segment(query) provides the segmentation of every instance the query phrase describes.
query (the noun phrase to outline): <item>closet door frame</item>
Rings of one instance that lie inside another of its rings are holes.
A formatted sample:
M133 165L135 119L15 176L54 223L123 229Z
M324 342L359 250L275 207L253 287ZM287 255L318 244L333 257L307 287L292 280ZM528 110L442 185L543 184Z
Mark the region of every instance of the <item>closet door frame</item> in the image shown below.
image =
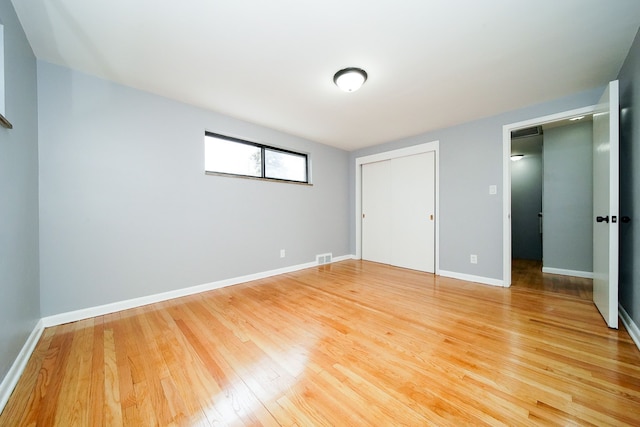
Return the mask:
M362 165L366 164L429 152L434 152L435 192L435 212L434 235L435 244L434 257L435 274L439 276L439 169L439 141L434 141L405 148L393 150L361 157L355 158L355 230L356 250L355 259L362 259Z

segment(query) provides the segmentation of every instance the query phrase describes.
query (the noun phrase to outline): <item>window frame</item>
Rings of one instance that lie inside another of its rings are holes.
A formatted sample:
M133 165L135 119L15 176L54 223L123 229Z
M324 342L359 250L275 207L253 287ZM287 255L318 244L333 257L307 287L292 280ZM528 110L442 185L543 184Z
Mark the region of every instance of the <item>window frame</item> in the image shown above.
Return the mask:
M264 144L255 142L240 138L209 131L205 131L205 138L208 137L216 138L240 144L256 147L260 149L261 175L259 176L213 171L207 170L205 165L205 175L215 175L267 181L289 183L303 185L312 185L310 177L310 158L309 154ZM304 158L305 164L305 181L289 179L266 177L266 169L265 150L292 155Z
M5 64L4 25L0 19L0 126L11 130L13 126L6 117L6 92L5 69Z

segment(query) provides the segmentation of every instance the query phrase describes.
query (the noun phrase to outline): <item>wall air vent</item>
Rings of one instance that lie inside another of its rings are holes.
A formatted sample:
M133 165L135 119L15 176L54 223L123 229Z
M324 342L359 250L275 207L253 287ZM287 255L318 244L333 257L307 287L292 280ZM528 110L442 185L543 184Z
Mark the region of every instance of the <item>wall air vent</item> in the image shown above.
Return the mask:
M522 138L541 135L543 134L542 126L535 126L529 128L519 129L511 132L511 138L513 139Z
M332 253L328 253L324 254L320 254L316 256L316 261L318 265L328 264L332 262Z

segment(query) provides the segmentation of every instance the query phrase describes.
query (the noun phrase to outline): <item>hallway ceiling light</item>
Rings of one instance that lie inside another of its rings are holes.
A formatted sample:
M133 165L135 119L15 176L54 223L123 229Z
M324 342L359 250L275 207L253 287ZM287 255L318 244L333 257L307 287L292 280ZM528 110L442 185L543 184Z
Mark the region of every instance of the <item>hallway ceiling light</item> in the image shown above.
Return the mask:
M571 117L570 121L577 121L582 119L586 116L580 116L572 118Z
M523 159L524 155L512 155L511 157L511 161L518 161Z
M364 83L367 79L368 75L365 71L359 68L351 67L340 70L334 76L333 80L336 85L342 90L346 92L353 92L359 89Z

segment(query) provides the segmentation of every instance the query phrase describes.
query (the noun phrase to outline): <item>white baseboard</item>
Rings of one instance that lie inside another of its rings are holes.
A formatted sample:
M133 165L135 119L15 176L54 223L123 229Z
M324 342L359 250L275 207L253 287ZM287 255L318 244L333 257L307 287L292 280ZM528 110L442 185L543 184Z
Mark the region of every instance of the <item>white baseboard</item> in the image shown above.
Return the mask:
M619 309L619 316L626 329L634 342L640 351L640 329L626 311L620 303L618 307Z
M332 262L338 262L346 260L352 260L357 259L355 255L351 254L348 254L350 255L347 255L336 257L333 258Z
M45 327L49 327L99 316L181 297L199 293L256 280L296 271L317 266L316 262L306 263L249 275L218 281L181 289L112 303L44 317L42 321ZM353 259L354 255L346 255L333 258L332 262L337 262L349 259Z
M33 352L44 329L44 325L42 320L39 320L27 339L20 352L4 378L0 384L0 413L2 412L21 376L25 368L30 357Z
M488 285L502 287L504 286L504 282L501 280L488 278L480 276L477 276L460 273L440 270L440 275L443 276L456 279L478 283Z
M593 272L579 271L572 270L562 269L547 267L543 267L542 270L543 273L553 274L560 275L577 277L584 278L593 279Z

